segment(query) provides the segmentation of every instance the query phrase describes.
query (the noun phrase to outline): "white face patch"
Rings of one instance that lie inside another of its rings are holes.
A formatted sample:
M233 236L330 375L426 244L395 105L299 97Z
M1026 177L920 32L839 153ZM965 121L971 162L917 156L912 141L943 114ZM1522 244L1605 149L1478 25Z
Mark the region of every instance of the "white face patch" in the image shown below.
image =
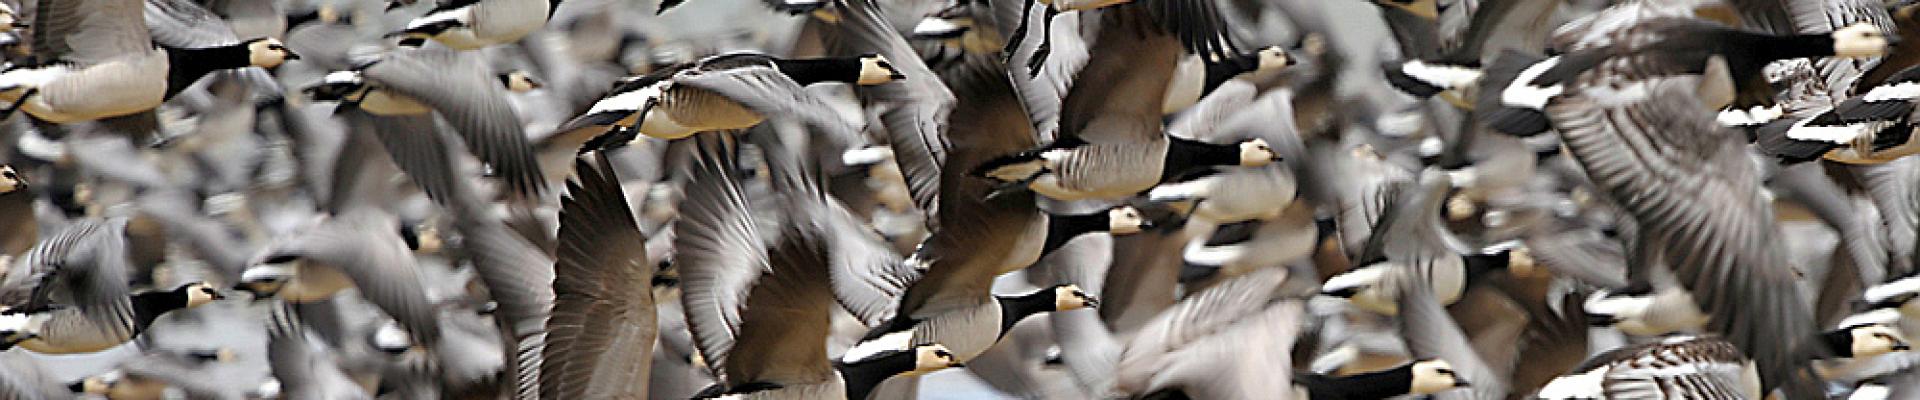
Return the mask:
M1418 362L1412 365L1413 373L1410 394L1418 395L1433 394L1460 386L1460 380L1451 366L1446 361L1437 359Z
M875 85L887 83L902 79L901 75L884 56L874 55L860 58L861 68L858 79L857 84L862 85Z
M1144 226L1144 219L1140 214L1138 210L1130 206L1123 206L1109 210L1109 233L1115 235L1126 235L1140 232Z
M914 376L941 370L960 365L956 355L943 345L935 344L929 344L914 347L915 363L915 368L903 375Z
M1862 22L1833 31L1832 35L1835 57L1873 57L1885 54L1890 43L1884 32L1874 25Z
M250 65L265 68L277 67L286 61L292 59L298 59L298 56L289 50L280 40L272 38L266 38L251 42L247 45Z
M1240 165L1247 167L1261 167L1272 163L1276 157L1274 152L1267 142L1262 139L1253 139L1240 144Z
M1076 285L1066 285L1055 288L1055 311L1070 311L1079 309L1097 307L1097 301L1090 295Z
M16 170L9 165L0 165L0 194L13 192L23 186L23 181ZM5 271L1 267L0 271Z
M1260 50L1257 54L1257 64L1256 71L1274 71L1286 68L1288 66L1293 64L1290 54L1283 49L1277 46L1271 46Z

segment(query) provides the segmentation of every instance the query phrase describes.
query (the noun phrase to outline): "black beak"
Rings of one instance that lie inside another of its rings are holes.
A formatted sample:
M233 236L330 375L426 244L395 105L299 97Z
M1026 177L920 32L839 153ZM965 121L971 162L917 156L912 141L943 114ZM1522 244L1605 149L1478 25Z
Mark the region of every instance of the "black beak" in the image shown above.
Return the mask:
M947 364L949 368L964 368L966 364L958 362L954 362L954 363Z
M74 393L83 393L85 389L85 380L83 379L74 382L67 385L67 389Z
M1897 343L1891 348L1895 351L1907 351L1911 350L1911 346L1906 343Z
M1456 381L1454 387L1470 387L1471 385L1467 380L1461 380L1456 378Z
M1621 321L1613 316L1598 314L1593 314L1589 313L1587 316L1587 321L1589 327L1610 327Z
M301 56L297 53L290 50L286 50L286 55L285 60L300 60Z
M1298 64L1298 60L1297 59L1292 57L1288 57L1285 62L1284 65L1288 66L1292 66Z
M12 28L23 29L30 27L30 23L22 21L18 21L11 24Z
M224 300L228 297L224 294L217 292L211 293L211 299L217 301Z
M1097 309L1100 305L1100 300L1092 298L1088 298L1086 301L1087 307Z
M1325 291L1323 294L1341 298L1350 298L1356 295L1359 290L1356 288L1349 287L1347 288L1343 288L1331 291Z
M906 76L897 72L889 74L890 79L895 80L905 80Z

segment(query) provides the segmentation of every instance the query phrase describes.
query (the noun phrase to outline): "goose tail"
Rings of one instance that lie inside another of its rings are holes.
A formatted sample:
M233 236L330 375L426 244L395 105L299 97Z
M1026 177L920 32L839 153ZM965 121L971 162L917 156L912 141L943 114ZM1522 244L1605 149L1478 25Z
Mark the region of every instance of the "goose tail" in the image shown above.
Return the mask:
M1478 83L1483 75L1482 71L1472 66L1450 64L1417 60L1391 61L1382 63L1382 70L1388 81L1395 88L1414 97L1424 99L1446 91L1463 89Z
M1525 84L1517 81L1522 72L1546 58L1510 50L1501 54L1482 70L1479 92L1483 94L1477 97L1475 106L1482 123L1491 128L1507 134L1525 137L1535 135L1547 131L1550 127L1549 121L1542 110L1508 105L1503 100L1507 87L1514 84Z

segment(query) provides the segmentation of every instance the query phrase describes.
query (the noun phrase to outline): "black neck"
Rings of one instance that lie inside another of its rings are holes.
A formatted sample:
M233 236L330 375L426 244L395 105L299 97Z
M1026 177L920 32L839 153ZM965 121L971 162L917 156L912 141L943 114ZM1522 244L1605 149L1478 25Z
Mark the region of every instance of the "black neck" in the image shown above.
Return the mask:
M1220 62L1205 64L1203 97L1216 89L1225 82L1242 74L1255 70L1259 64L1259 53L1248 53L1244 54L1238 54L1231 58Z
M133 332L137 333L142 331L161 315L174 310L185 308L188 302L188 287L184 286L178 289L170 291L154 291L137 294L131 297L135 321Z
M549 0L549 14L550 14L549 18L551 18L551 14L556 11L558 6L562 3L563 0Z
M1170 142L1162 172L1161 181L1163 182L1198 168L1216 166L1237 165L1241 162L1239 144L1216 144L1181 138L1176 136L1169 136Z
M850 400L864 400L877 386L890 377L914 370L916 366L916 350L898 351L852 363L834 363L840 373L844 382L846 398Z
M1301 380L1308 389L1310 396L1313 400L1328 399L1383 399L1406 394L1411 391L1412 379L1412 363L1392 369L1382 371L1339 377L1331 377L1316 375Z
M1466 274L1465 279L1469 287L1490 271L1508 268L1511 250L1504 250L1493 254L1475 254L1462 256Z
M1851 331L1847 329L1839 329L1820 334L1820 341L1835 355L1841 357L1853 357L1852 347L1853 339Z
M251 54L245 43L235 45L190 49L163 47L168 54L170 64L168 78L168 85L165 98L171 98L209 73L220 70L246 67L251 65Z
M1047 236L1043 245L1042 257L1053 252L1074 238L1084 234L1109 230L1110 218L1108 212L1101 211L1096 213L1081 215L1058 215L1050 216Z
M803 86L817 83L830 81L848 83L857 83L862 67L860 59L856 57L836 57L832 58L800 59L773 59L778 70Z
M1754 65L1762 65L1769 61L1799 58L1832 56L1835 52L1833 36L1827 33L1777 36L1743 31L1734 35L1736 39L1734 45L1755 49L1763 62L1754 63Z
M996 296L1002 310L999 334L1003 336L1012 326L1025 318L1040 313L1054 311L1056 303L1056 290L1052 288L1047 288L1027 295L1017 296Z

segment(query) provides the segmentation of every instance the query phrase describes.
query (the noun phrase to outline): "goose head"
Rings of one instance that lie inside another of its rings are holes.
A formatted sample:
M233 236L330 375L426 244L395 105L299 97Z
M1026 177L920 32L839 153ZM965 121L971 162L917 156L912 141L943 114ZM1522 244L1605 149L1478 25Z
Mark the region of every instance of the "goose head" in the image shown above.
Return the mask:
M224 300L225 296L220 293L215 287L206 282L194 282L175 289L174 292L179 295L184 296L186 301L186 308L191 308L201 306L215 301Z
M1446 360L1436 359L1417 361L1411 365L1411 375L1410 394L1419 395L1432 394L1460 387L1468 387L1469 383L1458 376Z
M4 3L0 3L0 32L9 32L18 29L25 28L29 25L25 22L20 20L16 11L14 8Z
M1822 339L1831 351L1840 356L1850 358L1865 358L1895 352L1911 350L1911 346L1893 326L1882 324L1866 324L1851 326L1823 334Z
M525 93L542 88L544 84L523 70L515 70L504 73L498 74L497 77L505 88L511 92L518 93Z
M299 60L300 56L288 48L278 39L269 37L250 40L244 43L249 53L249 65L265 68L274 68L289 60Z
M1080 288L1077 285L1067 284L1053 287L1054 299L1054 311L1069 311L1087 308L1097 308L1099 303L1097 299Z
M955 368L964 366L946 346L939 344L925 344L914 347L913 352L915 358L914 369L904 373L909 376L925 374L949 368Z
M1256 66L1255 72L1277 71L1296 64L1297 60L1281 46L1269 46L1255 52Z
M37 338L38 334L30 324L30 315L21 313L6 313L0 310L0 351L6 350L21 342Z
M249 292L257 299L262 299L274 296L290 282L296 275L294 268L290 263L269 263L263 265L255 266L244 271L240 281L233 289Z
M856 83L860 85L878 85L904 79L904 75L897 71L886 57L876 54L870 54L859 57L860 69Z
M1851 57L1855 58L1880 56L1885 54L1894 42L1880 27L1864 22L1847 26L1834 31L1830 34L1833 42L1834 55L1840 57Z
M0 194L8 193L25 188L27 186L25 180L9 165L0 165Z
M303 88L302 92L308 99L316 102L339 101L357 101L365 94L367 87L366 82L357 71L336 71L326 74L319 83Z
M1115 235L1124 235L1136 233L1153 227L1152 222L1144 218L1139 210L1131 206L1120 206L1108 210L1107 214L1109 222L1108 233Z
M112 386L107 377L103 376L90 376L79 380L72 382L67 385L68 390L77 394L89 394L105 396L109 394Z
M1264 139L1260 139L1256 138L1239 143L1240 152L1239 165L1247 167L1259 167L1267 165L1280 160L1281 158Z

